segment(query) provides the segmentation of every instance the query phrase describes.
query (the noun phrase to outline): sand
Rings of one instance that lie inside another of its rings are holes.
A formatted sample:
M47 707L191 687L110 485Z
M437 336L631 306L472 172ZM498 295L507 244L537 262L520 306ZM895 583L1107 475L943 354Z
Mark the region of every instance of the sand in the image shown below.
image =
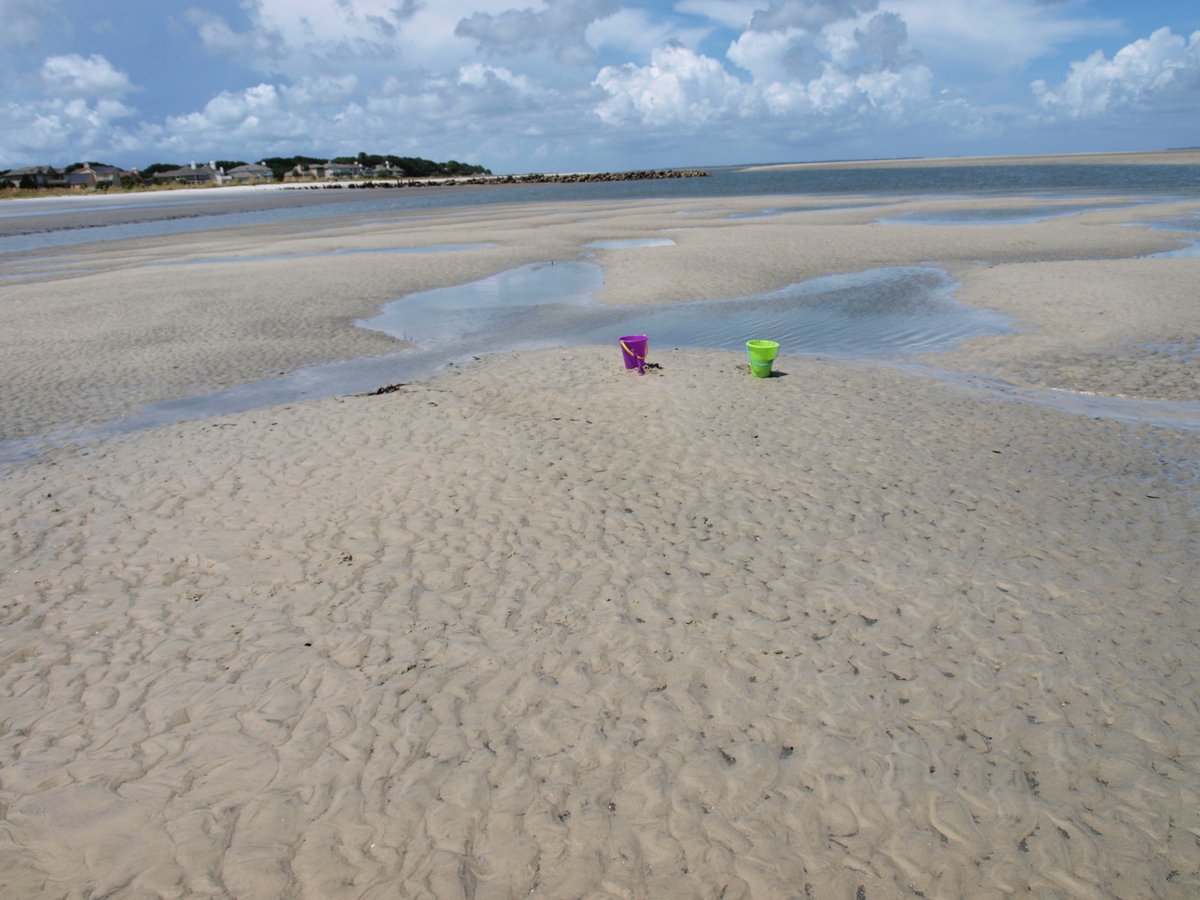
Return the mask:
M383 395L343 397L208 419L46 452L0 476L0 882L7 896L422 897L1194 897L1200 890L1200 715L1197 705L1200 433L1073 416L882 365L781 356L773 379L750 379L740 354L652 347L647 376L625 371L614 345L498 355ZM747 294L822 273L932 261L952 270L964 301L1017 315L1021 333L975 341L923 362L1059 387L1197 401L1195 362L1156 343L1198 340L1197 260L1134 258L1178 246L1170 234L1122 225L1134 217L1096 210L1045 224L952 228L876 225L877 211L841 210L728 221L761 200L496 208L374 224L326 223L319 232L210 233L44 255L57 268L7 284L0 310L4 438L103 420L150 401L269 374L279 367L394 349L390 341L347 324L404 292L463 281L539 258L577 258L586 240L672 235L676 247L601 252L607 303ZM181 259L473 240L494 245L462 254L336 256L165 266Z

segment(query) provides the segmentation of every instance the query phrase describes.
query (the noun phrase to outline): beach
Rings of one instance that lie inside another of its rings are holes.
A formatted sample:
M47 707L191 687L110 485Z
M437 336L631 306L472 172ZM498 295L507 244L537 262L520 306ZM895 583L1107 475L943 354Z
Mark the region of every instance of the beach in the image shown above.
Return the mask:
M968 374L1044 392L1187 404L1199 402L1200 257L1154 257L1187 243L1178 233L1135 225L1194 215L1195 200L1102 205L1016 224L912 225L880 218L1033 202L892 197L868 207L820 198L803 210L755 218L763 197L497 205L218 230L42 251L34 264L7 263L0 313L3 440L31 442L37 453L0 473L0 660L0 885L10 897L234 897L1192 897L1200 893L1200 621L1200 431L1065 412L973 387ZM1010 315L1016 327L902 364L781 354L769 380L749 377L744 354L651 344L645 376L624 368L616 343L493 353L376 395L344 395L180 422L82 443L49 439L129 415L141 407L322 363L393 353L405 343L353 324L397 298L535 263L581 259L589 242L670 236L672 245L592 251L604 274L600 304L653 304L743 296L815 278L891 266L937 266L953 275L961 303Z

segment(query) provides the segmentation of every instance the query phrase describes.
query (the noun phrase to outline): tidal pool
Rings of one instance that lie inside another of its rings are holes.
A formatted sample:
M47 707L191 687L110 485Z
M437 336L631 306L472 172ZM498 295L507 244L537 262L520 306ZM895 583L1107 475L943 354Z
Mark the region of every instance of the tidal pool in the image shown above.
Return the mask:
M646 238L644 239L621 239L592 241L584 246L589 249L636 249L675 246L675 241L669 238Z
M0 461L15 462L34 456L47 443L78 443L181 421L226 415L300 400L367 392L389 384L415 381L484 354L542 347L611 344L617 362L616 338L623 334L648 334L651 354L669 348L713 348L742 352L748 339L770 339L781 343L781 357L804 355L849 359L877 359L911 367L1011 399L1045 403L1071 412L1200 429L1200 404L1154 404L1066 396L1060 392L1018 388L998 381L948 373L912 361L913 355L948 348L973 337L1014 331L1014 321L998 312L967 307L953 299L955 281L943 270L931 267L897 267L821 277L770 292L731 298L640 306L599 304L594 300L604 282L603 268L586 260L530 264L469 283L411 294L386 305L378 315L355 323L393 336L413 346L389 355L307 367L282 376L146 406L121 419L78 433L0 443Z
M881 217L875 221L881 224L902 224L932 226L992 225L1012 225L1031 224L1049 219L1069 216L1087 212L1127 208L1139 204L1132 202L1119 204L1105 203L1078 203L1014 207L969 207L954 209L903 212Z
M293 401L369 391L387 384L418 380L482 354L543 347L614 343L620 334L648 333L651 350L674 347L743 350L748 339L765 338L781 342L781 355L807 354L849 358L900 357L949 347L966 338L1012 330L1011 319L996 312L969 308L952 299L954 281L941 269L917 267L891 268L814 279L772 292L736 298L642 306L601 305L594 300L603 283L603 268L584 260L527 265L473 282L411 294L386 305L377 316L355 323L415 345L396 354L308 367L278 377L144 407L133 414L88 432L83 439L134 431L178 421L224 415Z

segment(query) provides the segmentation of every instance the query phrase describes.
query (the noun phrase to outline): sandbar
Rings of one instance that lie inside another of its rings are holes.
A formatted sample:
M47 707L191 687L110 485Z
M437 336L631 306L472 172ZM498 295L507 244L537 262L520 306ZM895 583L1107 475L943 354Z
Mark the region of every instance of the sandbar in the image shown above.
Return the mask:
M780 355L771 379L750 378L742 354L655 346L645 377L624 369L616 344L496 354L375 396L344 396L180 423L81 445L50 446L0 475L0 881L13 896L462 897L554 896L1187 897L1200 893L1200 722L1196 625L1200 560L1200 433L1072 415L873 362ZM1179 234L1128 224L1189 214L1187 203L1088 211L1042 223L953 227L879 224L883 212L938 209L936 201L891 197L877 207L730 219L768 200L713 200L524 205L145 239L40 254L5 282L0 324L3 438L29 438L113 419L147 404L323 361L394 352L402 343L352 324L395 298L541 260L580 258L588 242L671 238L673 245L599 250L603 304L720 298L880 265L938 264L959 279L962 301L1016 316L1019 332L977 340L921 362L1064 390L1195 402L1200 260L1149 257L1179 245ZM337 254L339 248L485 244L468 252Z

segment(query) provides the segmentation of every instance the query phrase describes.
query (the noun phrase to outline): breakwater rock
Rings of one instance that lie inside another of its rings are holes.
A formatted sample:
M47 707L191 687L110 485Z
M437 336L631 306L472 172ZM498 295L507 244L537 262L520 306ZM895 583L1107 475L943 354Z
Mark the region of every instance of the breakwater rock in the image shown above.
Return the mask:
M614 173L536 174L482 177L478 179L470 179L470 183L570 183L603 182L701 177L706 177L709 173L703 170L686 169L688 170L648 170Z
M347 182L331 182L296 185L292 189L370 189L413 188L443 186L532 184L607 182L707 177L709 172L697 169L669 169L665 170L644 170L614 173L541 173L493 176L473 176L446 178L394 179Z

